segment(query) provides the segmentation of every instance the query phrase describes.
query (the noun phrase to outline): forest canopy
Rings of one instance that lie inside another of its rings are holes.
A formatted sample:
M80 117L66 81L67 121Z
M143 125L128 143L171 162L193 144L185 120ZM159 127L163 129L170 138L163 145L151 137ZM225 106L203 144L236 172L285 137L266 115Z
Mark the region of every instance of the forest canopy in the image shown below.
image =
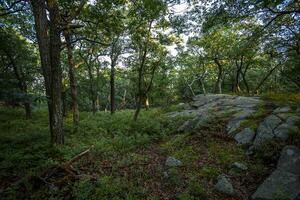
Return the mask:
M190 99L197 94L205 93L233 93L245 95L256 95L268 92L298 92L300 87L299 54L300 50L299 39L299 1L228 1L224 0L206 1L180 1L158 0L127 1L123 0L80 1L72 0L36 0L4 1L0 3L1 86L0 101L9 106L23 106L26 111L26 117L30 119L31 111L34 107L48 106L51 137L54 143L63 143L63 118L65 113L72 110L74 126L79 124L79 111L93 111L110 110L112 114L117 110L132 108L136 109L133 120L137 120L141 108L164 106Z

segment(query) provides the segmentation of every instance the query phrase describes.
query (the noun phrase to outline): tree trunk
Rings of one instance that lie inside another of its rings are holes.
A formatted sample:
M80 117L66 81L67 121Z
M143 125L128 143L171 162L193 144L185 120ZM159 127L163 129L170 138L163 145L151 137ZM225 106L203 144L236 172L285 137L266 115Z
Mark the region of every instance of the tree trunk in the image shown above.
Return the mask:
M110 97L111 109L111 113L112 115L115 111L115 63L113 59L112 61L111 66L110 81Z
M145 106L146 110L149 110L150 105L149 104L149 99L147 94L145 97Z
M94 83L92 71L92 68L88 63L87 67L88 65L88 71L90 82L90 93L91 97L92 109L93 114L95 114L97 110L97 102L96 102L97 100L94 87Z
M199 83L202 89L204 96L206 94L206 90L204 82L202 78L199 78Z
M44 0L30 0L31 5L35 23L35 28L37 40L39 48L39 52L41 63L42 72L44 79L48 107L49 117L49 126L50 128L51 142L53 137L52 122L52 103L50 97L51 99L51 70L50 55L50 51L49 46L50 40L48 32L49 28L48 26L48 22L46 10L46 5Z
M78 126L79 122L79 115L78 100L77 84L75 72L75 66L73 56L73 50L72 46L71 41L69 30L68 30L64 32L64 36L66 41L67 51L68 59L69 77L70 85L71 89L72 107L73 119L73 123L75 128Z
M249 95L250 94L250 90L246 77L246 73L250 65L251 64L248 64L245 69L243 73L241 70L241 73L244 84L246 88L247 94Z
M52 113L52 123L53 129L52 127L53 133L52 142L56 144L64 144L63 124L62 101L61 95L62 93L62 73L60 63L60 50L61 46L60 29L60 18L59 9L57 3L53 0L47 0L48 6L50 22L50 52L51 74L51 91Z
M136 106L136 110L134 116L134 121L137 121L138 116L141 108L142 102L143 91L142 90L143 69L143 65L141 65L139 69L138 80L138 92ZM144 57L146 57L146 50L144 53ZM142 63L144 62L143 60Z
M121 107L122 109L125 108L126 104L126 95L127 91L125 88L122 100L122 103Z
M25 102L24 105L25 111L26 119L30 119L32 115L31 106L29 102Z
M138 100L136 104L136 110L134 116L134 121L137 121L139 113L140 113L142 102L142 98L139 94L138 99Z
M63 117L66 117L67 111L66 97L66 93L65 89L63 89L62 94L62 107Z
M215 87L215 93L223 94L222 93L222 86L223 70L222 66L219 62L218 59L214 59L214 61L216 64L218 68L218 74L217 81Z
M237 60L235 61L236 67L236 73L235 77L234 90L235 93L240 93L240 75L242 71L243 61L243 57L241 57L240 63L239 65Z

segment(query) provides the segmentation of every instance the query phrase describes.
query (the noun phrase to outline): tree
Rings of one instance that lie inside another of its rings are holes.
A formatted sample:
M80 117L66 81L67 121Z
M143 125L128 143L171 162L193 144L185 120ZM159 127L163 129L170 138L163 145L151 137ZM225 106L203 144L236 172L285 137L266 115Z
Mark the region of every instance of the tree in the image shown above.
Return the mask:
M64 28L63 34L65 39L67 52L68 62L68 71L71 90L72 105L73 119L73 123L75 127L75 131L76 130L79 123L79 117L78 98L77 85L75 69L75 65L73 57L73 47L72 36L72 32L75 28L79 28L82 26L81 25L73 23L73 22L80 13L82 9L86 2L87 1L81 1L81 2L75 10L71 9L63 15L63 30Z
M154 35L155 31L154 29L163 28L163 26L159 27L162 23L164 21L162 17L164 12L165 12L166 6L163 2L158 0L154 2L146 0L148 1L138 1L132 5L130 13L130 31L133 48L135 51L136 56L135 61L135 65L137 72L137 93L136 110L134 116L134 120L137 120L140 111L144 100L147 108L148 94L151 89L155 73L161 61L165 54L165 51L163 47L160 43L163 36L163 34L157 32L157 36ZM150 55L152 58L150 63L149 61Z
M62 100L61 95L62 82L60 62L60 56L61 40L60 35L61 31L60 24L60 15L58 5L55 0L48 0L47 2L43 0L31 0L32 11L34 16L35 21L35 25L36 35L38 43L42 69L45 82L46 94L48 98L48 105L50 125L51 142L55 144L64 144L63 123ZM47 9L49 12L49 20L48 22L47 15Z
M2 71L7 75L3 75L3 78L11 76L6 73L12 73L17 83L18 91L16 92L7 91L10 88L15 86L12 85L8 88L3 88L4 92L6 91L8 96L2 98L19 102L23 104L25 111L26 119L31 118L31 105L32 99L29 93L30 85L34 78L37 73L36 67L37 65L36 59L36 55L32 46L20 35L16 31L12 29L2 29L0 32L0 55L2 62L1 66L4 70ZM15 95L21 96L21 98L16 99Z

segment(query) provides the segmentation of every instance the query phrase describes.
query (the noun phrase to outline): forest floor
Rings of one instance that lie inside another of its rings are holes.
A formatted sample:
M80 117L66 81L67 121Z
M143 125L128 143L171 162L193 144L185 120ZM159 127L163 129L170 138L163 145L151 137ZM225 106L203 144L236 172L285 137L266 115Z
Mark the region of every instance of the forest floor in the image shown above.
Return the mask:
M33 118L25 121L23 110L19 109L11 109L0 107L0 135L1 139L0 166L0 199L124 199L128 200L139 199L177 199L181 200L194 199L247 199L255 191L257 187L272 171L275 167L282 145L278 143L265 148L250 157L245 155L242 148L236 145L232 138L226 134L225 128L228 118L219 118L206 128L197 129L186 133L180 133L176 131L187 119L187 117L180 117L170 118L165 115L172 108L164 109L151 109L147 111L143 110L138 121L133 121L133 110L118 111L113 115L104 112L92 113L82 112L80 125L77 132L73 134L71 113L65 119L66 145L58 147L50 145L46 110L36 109L33 114ZM236 192L235 196L227 196L217 192L214 188L218 175L223 173L229 174ZM230 172L230 165L235 162L243 163L249 167L246 171L238 172ZM183 164L177 167L167 167L166 160L169 156L177 158ZM74 161L71 166L63 165L88 148L90 151ZM267 100L286 104L286 97L277 97L268 96Z

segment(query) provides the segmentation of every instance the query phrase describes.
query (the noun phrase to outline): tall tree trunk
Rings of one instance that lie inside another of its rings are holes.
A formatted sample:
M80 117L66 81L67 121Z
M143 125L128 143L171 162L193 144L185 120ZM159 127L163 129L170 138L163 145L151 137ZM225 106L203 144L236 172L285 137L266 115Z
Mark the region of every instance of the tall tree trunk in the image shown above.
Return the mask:
M115 62L112 58L111 68L110 79L110 97L111 109L111 113L112 115L115 111Z
M218 59L215 58L214 61L216 64L218 68L218 72L217 81L215 87L215 93L223 94L222 93L222 85L223 79L222 81L223 77L223 70L222 66L218 60Z
M134 116L134 121L136 121L138 117L139 113L141 109L143 99L143 95L144 93L142 88L143 86L143 77L144 67L146 60L147 52L147 48L145 45L145 48L143 52L143 54L140 61L140 65L138 71L138 93L137 97L136 110Z
M35 23L35 27L37 40L39 48L39 52L41 63L42 72L44 79L48 107L49 117L49 126L50 128L51 142L53 137L52 122L52 103L50 99L51 97L51 70L50 55L50 51L49 46L50 40L48 32L49 28L48 25L48 21L46 11L46 7L45 0L30 0L31 5Z
M134 116L134 121L137 121L138 117L139 114L141 109L142 103L142 96L140 95L139 94L138 99L136 103L136 110Z
M92 109L93 114L95 114L97 110L97 102L96 102L97 100L94 87L94 80L92 72L92 68L90 64L87 64L88 68L88 72L90 81L90 93L91 97Z
M62 91L62 106L63 112L62 110L63 114L63 117L66 117L67 113L67 109L66 98L66 92L64 88Z
M141 65L138 71L139 72L138 75L138 92L136 106L136 110L134 116L134 121L136 121L138 117L139 113L141 109L142 103L142 99L143 93L142 88L143 72L143 66L144 68L143 64L141 64ZM146 50L143 57L146 58ZM143 58L143 61L141 62L144 63L145 62Z
M150 105L149 104L149 100L148 95L145 95L145 106L146 110L149 110Z
M243 56L242 56L240 61L240 65L237 60L235 61L236 67L235 81L234 86L234 92L236 93L240 93L240 76L242 71L243 61Z
M69 74L69 78L71 90L72 106L73 119L73 123L75 128L76 129L79 123L79 115L78 100L77 84L75 72L75 66L73 56L73 50L71 42L70 34L69 30L67 30L64 32L64 36L66 41L68 60L68 65L69 71L68 69Z
M30 119L32 117L31 104L29 102L25 102L24 105L25 111L26 119Z
M245 70L243 71L241 71L242 78L245 86L246 88L246 89L248 96L250 93L250 89L246 78L246 74L250 65L249 63L245 68Z
M204 95L206 94L206 90L204 82L202 78L199 78L199 83L202 89L202 91Z
M60 29L60 18L59 9L57 4L55 0L47 0L49 13L50 23L50 52L51 74L51 91L52 113L52 123L53 129L52 127L53 133L52 142L56 144L64 144L63 124L62 101L61 95L62 93L62 73L60 63L60 50L61 46Z
M125 108L126 104L126 95L127 91L125 88L122 100L122 103L121 107L122 109Z

